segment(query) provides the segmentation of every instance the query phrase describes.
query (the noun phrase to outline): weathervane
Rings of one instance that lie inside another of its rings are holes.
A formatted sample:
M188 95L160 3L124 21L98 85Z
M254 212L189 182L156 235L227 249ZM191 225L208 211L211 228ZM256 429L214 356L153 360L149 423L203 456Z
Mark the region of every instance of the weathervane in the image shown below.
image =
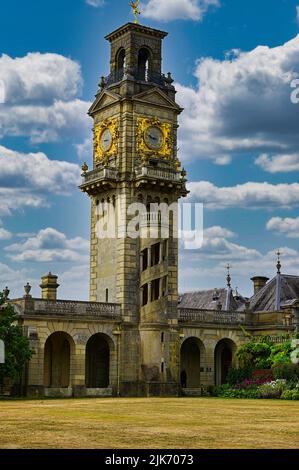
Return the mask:
M230 289L231 287L231 278L230 273L231 265L228 263L226 268L228 273L227 276L227 285Z
M277 266L276 264L277 269L277 273L280 274L281 272L281 268L282 266L280 260L280 256L283 254L280 252L280 248L276 254L277 254Z
M140 1L141 0L136 0L135 2L133 1L129 4L133 10L133 13L135 18L134 23L136 24L140 23L139 22L138 18L141 13L141 12L138 8Z

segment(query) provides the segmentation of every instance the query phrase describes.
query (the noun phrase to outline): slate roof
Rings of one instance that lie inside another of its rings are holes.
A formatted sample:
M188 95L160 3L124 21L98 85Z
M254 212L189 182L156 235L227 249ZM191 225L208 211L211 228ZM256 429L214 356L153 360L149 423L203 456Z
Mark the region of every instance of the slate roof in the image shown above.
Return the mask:
M221 288L216 290L218 293L218 299L214 301L215 293L215 289L202 291L191 292L180 295L179 300L179 308L191 308L211 310L216 310L219 303L222 305L222 310L227 310L234 311L238 310L245 301L245 300L242 296L234 297L232 289L227 289Z
M299 276L294 276L282 274L277 274L273 279L268 282L265 286L250 299L250 309L254 312L280 311L283 305L291 304L294 300L299 299ZM240 306L238 310L244 310L244 306Z

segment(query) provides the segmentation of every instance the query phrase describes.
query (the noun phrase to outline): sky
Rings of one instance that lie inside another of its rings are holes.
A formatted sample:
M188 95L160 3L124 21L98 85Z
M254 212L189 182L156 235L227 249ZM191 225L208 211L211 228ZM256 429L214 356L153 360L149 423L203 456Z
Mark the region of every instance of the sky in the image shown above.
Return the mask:
M163 47L163 72L172 72L177 90L177 101L185 109L180 118L179 139L179 156L188 174L189 201L204 204L204 240L201 248L190 250L181 242L179 262L180 292L225 286L226 264L231 263L232 286L244 295L251 296L253 292L251 277L256 275L275 276L276 250L281 249L283 272L299 275L299 131L299 85L294 82L299 76L299 0L144 0L141 4L141 24L169 32ZM33 296L40 297L39 278L50 270L59 276L59 298L88 300L89 264L90 201L79 189L81 164L85 161L91 166L92 159L91 138L92 122L86 114L96 92L100 77L109 73L109 45L104 36L134 18L126 0L9 0L3 0L1 4L0 27L0 232L0 289L9 286L11 299L23 295L23 286L30 281Z

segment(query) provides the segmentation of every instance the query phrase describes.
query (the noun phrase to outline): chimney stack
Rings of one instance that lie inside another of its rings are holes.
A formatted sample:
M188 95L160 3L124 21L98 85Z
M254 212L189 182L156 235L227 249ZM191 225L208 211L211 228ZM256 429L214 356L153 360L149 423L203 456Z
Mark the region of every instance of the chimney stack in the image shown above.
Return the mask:
M264 276L256 276L252 278L251 279L252 283L253 281L254 287L254 295L258 293L266 284L269 280L269 278Z
M59 286L57 282L58 277L50 272L46 275L41 278L41 282L40 286L42 290L42 299L45 300L49 300L56 301L57 299L57 290Z

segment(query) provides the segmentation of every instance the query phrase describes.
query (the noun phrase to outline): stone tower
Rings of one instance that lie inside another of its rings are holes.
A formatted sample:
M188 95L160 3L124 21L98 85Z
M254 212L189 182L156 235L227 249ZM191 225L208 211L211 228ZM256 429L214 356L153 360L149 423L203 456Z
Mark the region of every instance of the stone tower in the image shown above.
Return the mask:
M95 101L88 112L94 121L94 151L92 172L85 165L81 190L91 197L91 244L90 301L120 303L122 315L121 356L119 360L121 389L124 393L157 394L175 392L179 379L179 340L177 307L178 299L178 247L176 217L172 211L166 219L157 206L162 204L167 207L186 195L185 174L181 169L177 156L177 142L178 116L182 110L175 101L175 90L171 74L162 75L162 41L168 33L129 22L106 37L111 45L110 76L101 78ZM109 221L109 234L99 235ZM136 235L132 236L128 229L131 225L135 227ZM162 231L163 226L169 226L169 233Z

